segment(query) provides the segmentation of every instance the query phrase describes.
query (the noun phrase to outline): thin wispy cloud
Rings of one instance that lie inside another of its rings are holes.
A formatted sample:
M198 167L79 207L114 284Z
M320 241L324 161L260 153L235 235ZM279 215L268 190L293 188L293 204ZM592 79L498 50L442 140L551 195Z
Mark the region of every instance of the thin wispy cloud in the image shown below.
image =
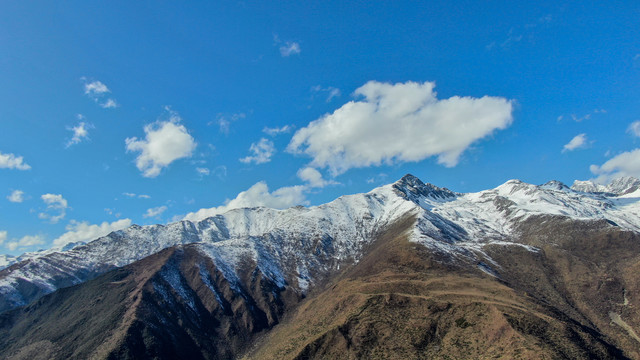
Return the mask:
M340 97L341 93L340 89L334 87L328 86L330 87L323 87L319 85L317 85L311 88L312 93L313 92L322 94L323 92L326 96L325 102L329 103L330 102L335 98Z
M197 169L196 167L196 171L199 175L203 176L207 176L210 175L210 169L206 168L204 168L198 167Z
M125 196L125 197L132 198L149 199L152 197L146 194L139 194L127 192L125 192L121 194Z
M638 120L633 122L628 126L627 132L631 134L636 137L640 137L640 120Z
M116 100L108 96L111 92L107 85L102 82L98 80L90 80L85 77L80 78L84 83L84 94L88 97L95 101L98 105L104 108L115 108L119 106Z
M501 40L496 40L491 42L485 46L485 49L489 51L493 50L497 48L505 49L510 47L525 40L532 41L535 37L536 32L542 27L553 22L553 17L550 13L539 18L532 22L523 25L510 28L505 38Z
M100 106L104 108L114 108L118 107L118 106L117 102L113 99L110 98L105 101L106 102L100 103L99 104Z
M301 48L299 43L294 41L283 41L276 35L274 35L274 44L279 47L279 50L282 57L288 57L294 55L301 54Z
M218 166L212 170L212 175L217 177L220 180L225 180L227 176L227 168L225 165L222 165Z
M216 120L208 123L208 125L217 124L219 127L220 132L228 135L230 131L232 123L242 119L246 118L246 113L235 113L230 115L226 114L218 114Z
M557 117L557 121L559 122L565 120L571 120L575 122L580 122L592 119L593 116L599 114L605 114L608 112L604 109L599 109L597 108L593 110L592 111L582 115L578 115L574 113L567 115L561 115Z
M272 128L266 127L262 128L264 129L261 131L270 136L276 136L282 134L291 132L293 130L293 126L287 125L283 125L285 126Z
M372 177L366 179L366 183L369 184L386 182L388 178L388 175L385 173L380 173Z
M301 50L300 45L296 42L286 42L284 45L280 46L279 51L280 49L281 56L286 57L297 54L300 54Z

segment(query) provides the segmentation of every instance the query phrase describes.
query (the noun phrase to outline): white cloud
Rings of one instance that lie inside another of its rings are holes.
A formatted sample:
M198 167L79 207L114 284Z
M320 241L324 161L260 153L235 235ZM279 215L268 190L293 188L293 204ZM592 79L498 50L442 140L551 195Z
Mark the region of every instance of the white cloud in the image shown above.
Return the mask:
M73 135L71 139L67 142L66 146L67 148L75 144L79 143L85 139L88 139L88 129L93 127L92 125L85 122L79 122L77 126L71 127L67 127L67 130L72 131Z
M339 184L332 180L328 180L324 179L321 173L317 169L310 167L306 167L298 170L297 175L300 179L307 183L309 187L316 188L321 188L330 185Z
M6 244L7 248L12 251L18 248L20 248L44 244L44 238L40 235L32 235L34 236L28 235L30 236L25 236L20 239L16 241L10 242Z
M140 152L136 159L136 165L139 170L143 172L143 177L154 177L158 176L163 168L168 166L174 161L183 158L191 157L197 145L194 139L188 132L186 128L180 123L181 119L176 114L172 114L169 121L158 121L152 124L144 126L145 136L145 140L134 137L125 139L127 152Z
M63 247L69 243L86 242L94 240L107 235L112 232L123 229L130 226L132 222L130 219L121 219L111 223L105 221L98 225L96 224L90 224L85 221L81 222L73 220L66 226L66 232L54 240L53 243L55 247Z
M627 131L633 135L633 136L640 137L640 120L637 120L630 124Z
M280 46L280 48L279 49L282 57L288 57L292 55L298 54L302 51L301 50L299 43L295 42L291 42L287 41L284 45Z
M97 80L89 82L88 83L87 78L83 77L81 79L84 83L84 93L90 98L94 100L97 104L103 108L116 108L118 104L115 99L111 98L104 99L107 95L107 94L111 93L110 89L102 82Z
M84 85L85 94L89 96L97 96L105 94L110 92L110 91L106 85L100 81L95 81L89 82Z
M634 149L634 150L622 153L610 159L600 166L594 165L590 165L590 171L594 174L599 176L594 180L599 183L607 183L616 178L624 176L631 176L640 178L640 149Z
M31 166L25 163L22 156L16 156L12 153L4 154L0 152L0 168L16 169L21 170L27 170L31 169Z
M8 232L6 231L0 231L0 245L4 243L4 242L7 238L8 236Z
M99 104L101 107L106 108L114 108L118 107L118 105L116 101L114 99L110 98L104 102Z
M253 153L253 156L249 156L239 159L242 163L251 163L260 164L269 162L276 151L274 145L272 141L265 138L261 138L258 143L252 143L249 150Z
M168 209L168 207L163 205L163 206L156 207L147 209L147 212L142 216L145 218L157 218Z
M24 200L24 192L20 190L15 190L6 198L11 202L18 203L22 203Z
M573 138L570 141L570 142L564 145L562 152L572 151L577 149L584 148L588 145L586 133L582 133L582 134L577 135Z
M47 203L47 207L45 211L39 214L39 218L43 219L48 220L52 223L56 223L62 219L66 216L66 210L68 206L67 200L63 198L63 196L59 194L52 194L48 193L42 195L41 198L46 205Z
M238 208L251 207L257 207L261 206L279 209L283 209L298 205L307 205L308 203L304 195L305 186L300 186L282 187L270 193L266 183L262 181L255 184L245 191L239 193L235 199L225 201L225 205L211 208L204 208L186 215L183 220L198 221Z
M371 81L355 91L355 95L365 97L358 101L350 101L332 113L311 122L308 126L297 131L288 146L287 151L312 157L311 167L320 168L328 167L334 176L342 173L351 168L422 160L431 156L438 156L438 162L448 167L456 166L461 154L473 143L492 134L495 130L507 128L512 122L512 101L499 97L486 96L479 98L454 96L440 101L433 90L435 84L431 82L420 83L412 82L393 84Z
M289 133L293 128L293 127L289 125L285 125L281 127L272 128L264 127L262 131L270 136L274 136L285 133Z
M206 168L199 168L199 167L195 169L198 173L199 174L203 176L207 176L210 175L210 169Z

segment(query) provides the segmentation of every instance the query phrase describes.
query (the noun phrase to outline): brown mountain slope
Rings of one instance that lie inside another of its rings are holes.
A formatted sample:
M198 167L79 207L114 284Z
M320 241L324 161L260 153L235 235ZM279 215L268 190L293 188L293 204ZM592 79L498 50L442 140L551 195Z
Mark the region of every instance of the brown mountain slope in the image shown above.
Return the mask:
M638 311L640 296L640 236L633 232L623 230L607 221L577 221L555 216L540 216L531 218L519 224L518 241L540 248L539 253L532 253L516 247L494 247L487 249L487 253L501 265L500 276L511 287L520 292L526 292L540 303L549 304L581 324L593 328L606 335L610 341L626 351L627 356L640 359L640 339L633 329L640 329L640 315Z
M291 304L300 301L296 294L278 287L260 274L249 260L243 265L241 273L245 274L240 289L233 289L208 257L202 256L194 245L168 249L123 268L108 273L86 283L54 292L27 306L0 315L0 357L12 359L228 359L234 358L252 341L256 334L275 325L280 317Z
M482 273L471 258L461 262L443 262L441 256L406 240L405 233L410 227L414 219L407 218L383 235L359 264L342 275L323 291L307 299L283 322L262 339L245 358L252 359L495 359L621 359L627 356L591 323L585 321L580 309L567 310L510 287L508 283ZM508 269L518 271L524 284L527 269ZM532 253L520 255L524 258L540 254ZM516 282L516 288L524 287ZM554 257L549 262L558 262Z

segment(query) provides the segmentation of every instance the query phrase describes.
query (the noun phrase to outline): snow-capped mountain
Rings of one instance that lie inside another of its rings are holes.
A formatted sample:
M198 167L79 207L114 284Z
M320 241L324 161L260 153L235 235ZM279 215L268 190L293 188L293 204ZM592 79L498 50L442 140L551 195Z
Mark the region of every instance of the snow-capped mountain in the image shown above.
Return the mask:
M485 246L517 246L536 252L536 248L516 242L519 223L531 216L551 215L580 220L605 220L627 230L640 232L640 193L637 179L625 178L601 188L578 182L571 189L556 180L539 186L511 180L491 190L464 194L424 183L414 176L408 175L395 183L377 188L368 193L344 196L324 205L306 208L301 206L283 210L260 208L237 209L198 222L182 221L166 225L133 226L69 250L29 256L0 271L0 311L26 304L43 295L64 287L83 282L109 270L129 264L172 246L195 243L201 253L211 259L231 284L238 281L238 265L247 258L253 261L262 273L279 286L288 286L303 294L316 282L345 265L357 262L365 249L380 232L401 219L410 216L416 219L409 236L410 240L447 255L443 259L471 258L481 260L485 271L494 274L490 264L498 265L482 251Z
M634 192L640 188L640 180L633 177L622 177L614 179L611 183L605 185L599 184L592 181L582 181L576 180L571 187L571 189L582 192L594 192L607 193L617 195L622 195Z
M0 273L0 358L202 358L254 359L347 358L385 358L402 353L403 358L483 357L534 358L640 358L636 329L640 324L637 309L640 292L637 271L640 267L640 193L633 179L609 184L606 191L582 192L554 180L538 186L512 179L492 190L463 194L435 186L408 175L398 181L363 194L344 196L324 205L277 210L265 208L236 209L201 221L182 221L166 225L133 226L71 249L24 254Z

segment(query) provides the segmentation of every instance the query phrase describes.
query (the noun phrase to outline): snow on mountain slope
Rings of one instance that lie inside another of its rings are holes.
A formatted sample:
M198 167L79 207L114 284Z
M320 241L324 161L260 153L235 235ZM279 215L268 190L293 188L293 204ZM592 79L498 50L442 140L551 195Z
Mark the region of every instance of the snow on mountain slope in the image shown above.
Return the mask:
M610 184L604 185L598 184L592 181L582 181L576 180L571 187L571 189L582 192L603 193L607 193L615 195L622 195L636 191L640 188L640 180L633 177L627 177L615 178Z
M202 243L202 251L209 255L231 281L235 280L234 272L240 259L249 259L255 262L263 273L278 283L284 283L283 273L296 275L287 281L300 284L307 284L312 273L322 273L339 266L342 261L359 258L363 247L371 241L377 233L400 217L417 209L416 205L397 196L389 186L369 193L341 197L327 204L310 208L296 207L285 210L262 208L237 209L199 222L182 221L166 225L139 226L135 225L68 251L56 252L14 264L0 272L0 310L22 305L57 288L82 282L112 268L123 266L172 246L191 243Z
M537 186L517 180L510 180L494 189L474 193L456 194L449 192L444 196L440 192L438 197L421 195L411 199L423 209L414 235L413 240L440 252L465 256L484 261L493 262L483 251L485 245L522 246L531 251L538 251L533 247L520 244L514 241L518 224L529 217L537 215L553 215L562 216L577 220L607 220L629 230L640 232L640 190L620 196L616 196L609 192L586 193L573 190L560 182L553 181ZM622 185L617 188L624 194L629 190ZM634 184L632 180L624 184Z
M198 222L182 221L166 225L139 226L135 225L67 251L49 251L40 256L32 255L0 271L0 311L22 305L58 288L83 282L110 269L128 264L174 245L197 243L201 252L211 258L230 283L236 283L239 264L250 260L266 276L280 286L292 286L303 292L319 278L346 263L357 261L366 246L384 229L405 216L416 216L417 222L409 238L449 257L461 256L491 262L481 251L486 244L525 246L513 241L518 222L534 215L552 214L583 220L605 219L631 231L640 231L640 192L637 179L625 180L611 185L608 192L588 193L574 190L556 181L537 186L513 179L494 189L473 193L461 194L423 182L408 174L396 183L377 188L368 193L344 196L324 205L306 208L301 206L283 210L260 208L236 209ZM612 189L623 195L614 196ZM484 271L492 272L487 264Z

